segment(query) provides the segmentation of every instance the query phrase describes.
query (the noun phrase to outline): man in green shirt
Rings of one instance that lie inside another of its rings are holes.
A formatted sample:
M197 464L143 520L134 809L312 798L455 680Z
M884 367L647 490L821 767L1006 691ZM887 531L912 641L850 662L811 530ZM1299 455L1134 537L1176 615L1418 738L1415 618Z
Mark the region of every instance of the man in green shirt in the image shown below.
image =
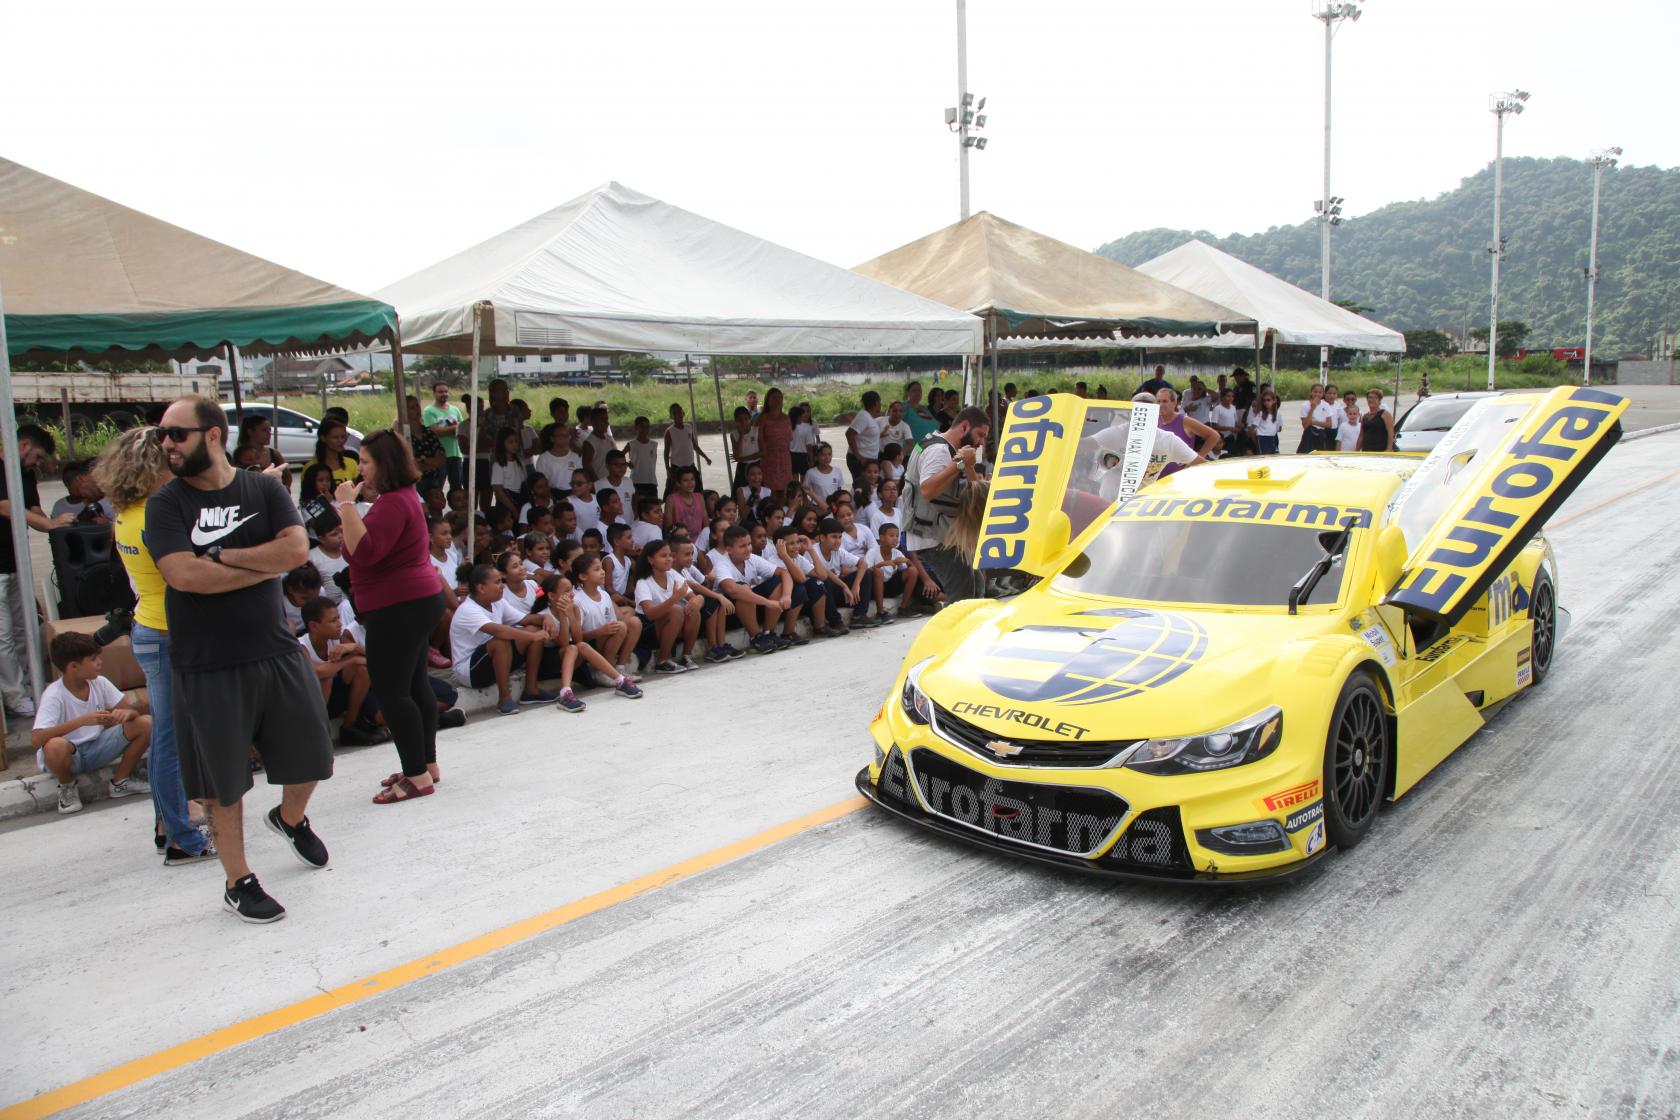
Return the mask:
M434 401L422 413L422 422L439 440L445 453L447 476L451 489L465 486L464 462L457 435L463 416L460 410L449 402L449 387L441 380L433 385Z

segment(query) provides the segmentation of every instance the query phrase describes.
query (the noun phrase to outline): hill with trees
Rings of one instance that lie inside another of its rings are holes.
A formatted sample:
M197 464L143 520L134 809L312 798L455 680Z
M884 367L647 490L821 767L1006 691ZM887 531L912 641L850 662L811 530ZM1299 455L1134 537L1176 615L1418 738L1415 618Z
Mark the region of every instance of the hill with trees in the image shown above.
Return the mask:
M1476 327L1485 328L1489 310L1489 244L1492 223L1492 165L1433 199L1397 203L1349 220L1333 234L1332 296L1401 331L1443 330L1462 343ZM1507 247L1501 272L1501 316L1527 324L1529 346L1580 345L1584 338L1592 185L1592 166L1584 160L1509 158L1505 161L1502 225ZM1623 166L1604 172L1599 235L1599 270L1594 349L1605 357L1647 351L1656 332L1680 326L1680 169ZM1254 234L1219 237L1205 231L1154 229L1139 231L1103 245L1096 251L1124 264L1136 265L1196 237L1314 293L1319 287L1319 228L1314 220Z

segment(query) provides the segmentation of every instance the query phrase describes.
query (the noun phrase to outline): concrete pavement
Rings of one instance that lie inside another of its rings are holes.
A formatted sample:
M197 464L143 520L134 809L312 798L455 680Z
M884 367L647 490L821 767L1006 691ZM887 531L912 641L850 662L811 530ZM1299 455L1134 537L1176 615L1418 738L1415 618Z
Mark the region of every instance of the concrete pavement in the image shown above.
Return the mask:
M290 1026L92 1101L72 1114L206 1116L618 1116L1093 1115L1674 1115L1680 1108L1679 1048L1680 763L1672 582L1680 488L1671 480L1604 504L1673 470L1680 433L1628 443L1610 455L1555 519L1564 605L1574 614L1554 673L1381 818L1367 842L1304 880L1237 892L1106 884L986 855L862 812L349 1007ZM602 697L578 718L544 710L470 727L445 749L441 793L420 803L379 809L366 801L392 760L379 750L347 754L311 809L335 860L328 871L305 871L265 831L250 828L253 865L292 916L275 927L246 927L218 911L215 868L160 869L147 841L150 813L118 803L0 833L6 944L35 947L0 987L7 1009L0 1101L15 1101L294 1002L682 860L843 799L867 753L864 730L912 634L906 625L660 682L638 703ZM259 789L251 817L275 797Z

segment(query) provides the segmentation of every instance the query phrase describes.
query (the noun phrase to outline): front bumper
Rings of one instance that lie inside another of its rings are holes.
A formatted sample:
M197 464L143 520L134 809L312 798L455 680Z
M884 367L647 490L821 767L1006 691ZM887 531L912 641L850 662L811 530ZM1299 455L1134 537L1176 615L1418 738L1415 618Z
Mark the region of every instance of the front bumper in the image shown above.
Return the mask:
M1179 869L1142 870L1135 865L1119 866L1106 861L1019 845L982 831L965 827L932 815L916 806L881 796L867 766L858 772L855 781L856 789L873 804L900 819L946 837L1013 857L1111 879L1150 882L1177 882L1202 885L1215 884L1235 885L1293 877L1316 865L1329 850L1328 846L1305 858L1279 867L1248 871L1214 872Z

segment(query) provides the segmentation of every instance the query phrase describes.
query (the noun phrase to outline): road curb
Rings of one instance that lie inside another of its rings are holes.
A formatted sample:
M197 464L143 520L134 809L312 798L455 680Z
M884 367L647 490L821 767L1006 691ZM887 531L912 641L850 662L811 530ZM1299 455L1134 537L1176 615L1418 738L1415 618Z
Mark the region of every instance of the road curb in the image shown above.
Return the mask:
M1680 422L1661 425L1628 433L1622 435L1622 442L1635 440L1675 431L1680 431Z

